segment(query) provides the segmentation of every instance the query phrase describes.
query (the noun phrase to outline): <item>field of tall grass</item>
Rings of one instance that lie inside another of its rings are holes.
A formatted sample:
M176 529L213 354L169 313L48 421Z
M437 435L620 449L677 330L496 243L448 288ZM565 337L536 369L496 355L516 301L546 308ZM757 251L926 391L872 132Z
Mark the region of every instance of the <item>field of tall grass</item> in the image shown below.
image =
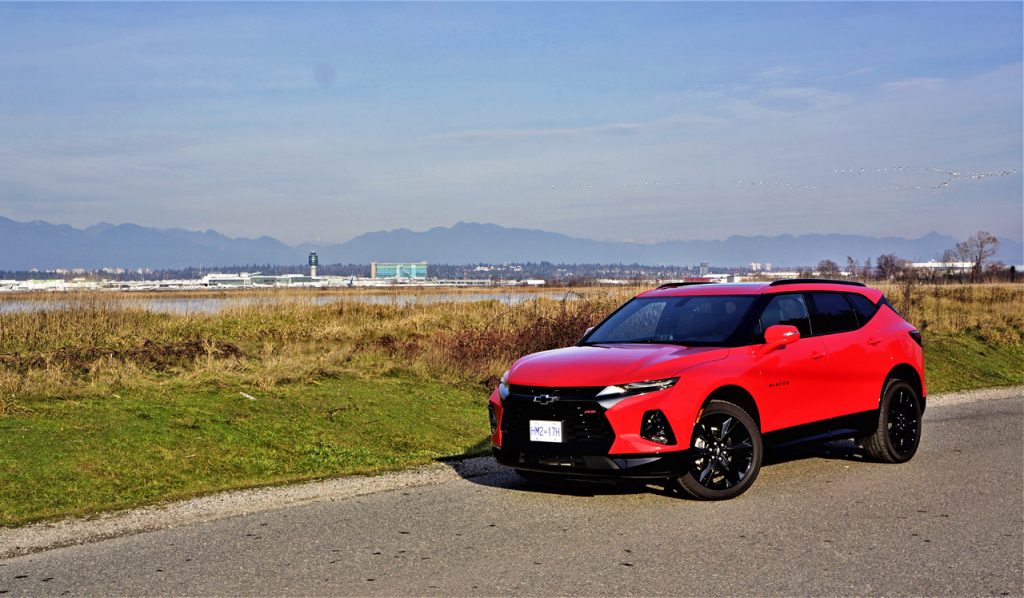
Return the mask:
M9 401L28 396L88 396L177 378L197 384L232 385L268 390L282 384L328 378L342 374L373 376L398 372L456 384L491 384L510 360L524 353L573 343L583 331L622 301L629 293L598 294L582 297L569 291L561 300L540 298L511 306L496 300L426 304L371 304L348 300L320 306L300 297L284 299L268 294L212 314L159 314L102 293L54 297L55 308L0 315L0 395Z
M640 289L568 291L560 299L540 298L512 305L495 300L425 304L369 304L350 300L319 306L300 297L284 300L269 294L213 314L157 314L104 293L55 298L58 308L0 315L0 415L23 397L82 397L176 379L195 385L232 386L269 390L286 383L310 382L343 374L369 376L398 373L455 384L490 386L510 362L524 354L574 343L586 329ZM994 347L1016 347L1024 343L1024 285L882 285L891 302L906 318L923 329L926 339L965 335Z
M54 309L0 314L0 488L0 526L128 506L222 489L392 468L487 450L486 397L503 370L520 355L574 343L583 332L640 289L587 289L510 305L497 300L440 303L372 304L347 300L320 306L301 295L285 298L269 294L216 313L158 314L109 294L54 295ZM894 306L923 330L930 392L1024 382L1024 285L882 285Z

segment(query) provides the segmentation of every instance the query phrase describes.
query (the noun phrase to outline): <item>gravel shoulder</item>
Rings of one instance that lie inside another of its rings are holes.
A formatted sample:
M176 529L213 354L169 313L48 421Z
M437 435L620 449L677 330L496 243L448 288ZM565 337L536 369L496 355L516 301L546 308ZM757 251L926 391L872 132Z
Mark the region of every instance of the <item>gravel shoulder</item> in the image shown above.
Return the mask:
M16 528L0 528L0 560L61 547L94 542L110 538L276 510L305 504L336 501L366 495L413 487L437 485L456 480L483 476L502 470L490 457L479 457L433 464L412 469L369 476L353 476L278 487L267 487L219 493L187 500L102 514L94 517L36 523ZM928 409L983 401L1012 399L1024 395L1024 385L938 394L928 396Z

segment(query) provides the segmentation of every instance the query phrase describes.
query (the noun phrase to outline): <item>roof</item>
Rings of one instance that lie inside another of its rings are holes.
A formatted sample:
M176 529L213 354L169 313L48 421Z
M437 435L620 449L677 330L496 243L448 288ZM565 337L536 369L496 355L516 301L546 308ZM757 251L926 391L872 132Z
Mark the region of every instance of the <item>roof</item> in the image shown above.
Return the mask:
M637 297L705 296L716 295L742 295L775 294L788 292L831 291L861 294L876 303L882 296L882 291L868 287L833 281L793 281L782 284L774 284L767 282L723 283L689 284L677 286L667 285L641 293Z

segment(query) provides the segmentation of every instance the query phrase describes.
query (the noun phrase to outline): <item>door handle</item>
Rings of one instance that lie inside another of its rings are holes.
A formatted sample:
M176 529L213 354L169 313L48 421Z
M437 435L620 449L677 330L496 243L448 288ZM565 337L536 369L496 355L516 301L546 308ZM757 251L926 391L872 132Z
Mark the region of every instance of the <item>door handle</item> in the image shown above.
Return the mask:
M873 346L878 344L882 342L882 339L878 337L872 337L868 339L867 339L866 343Z
M814 351L810 356L811 358L816 360L824 357L828 354L824 352Z

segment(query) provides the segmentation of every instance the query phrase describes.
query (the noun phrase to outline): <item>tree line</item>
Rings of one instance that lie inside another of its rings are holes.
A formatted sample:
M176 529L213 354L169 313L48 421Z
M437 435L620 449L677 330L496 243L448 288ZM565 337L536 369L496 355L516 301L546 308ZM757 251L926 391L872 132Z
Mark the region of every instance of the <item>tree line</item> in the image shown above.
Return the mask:
M924 269L913 267L911 261L891 253L879 255L873 261L870 257L861 262L851 256L847 257L845 272L850 276L865 280L903 280L907 278L922 279L932 281L945 280L968 281L972 282L1008 280L1015 283L1017 274L1015 266L1006 267L1003 262L991 260L999 250L999 239L987 231L980 231L944 251L939 261L941 267ZM819 262L816 271L817 275L826 278L837 278L843 275L844 270L836 262L827 259Z

